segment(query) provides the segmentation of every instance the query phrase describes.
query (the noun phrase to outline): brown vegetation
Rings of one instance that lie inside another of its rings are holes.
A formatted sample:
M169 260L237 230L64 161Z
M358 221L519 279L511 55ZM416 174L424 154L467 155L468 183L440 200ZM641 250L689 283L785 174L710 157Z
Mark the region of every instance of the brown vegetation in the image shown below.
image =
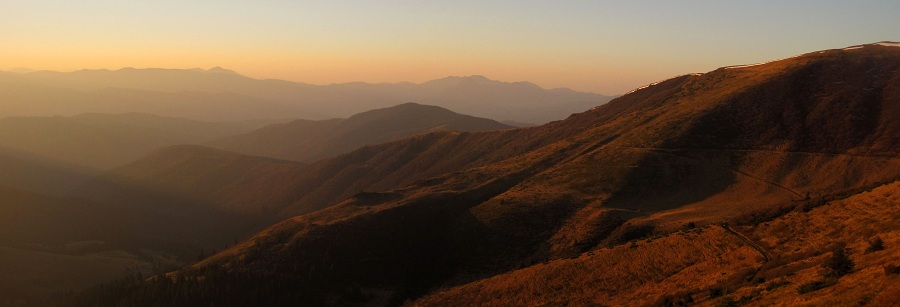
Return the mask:
M900 216L900 181L806 212L795 212L766 223L743 229L769 248L776 257L772 262L763 264L761 255L735 237L716 227L674 233L655 239L588 252L575 259L560 259L460 286L437 291L411 304L439 306L463 302L479 305L557 305L567 303L579 305L643 305L690 296L695 303L705 305L718 303L720 295L759 305L779 304L844 305L854 303L886 304L900 291L896 278L885 267L900 260L900 249L888 247L879 256L861 252L867 234L875 232L893 242L900 242L900 227L894 223ZM851 242L848 257L857 261L857 267L839 279L835 276L822 276L823 267L833 268L827 248L844 240ZM803 295L817 290L816 295Z
M751 67L719 69L702 75L680 76L621 97L606 105L541 127L482 133L432 133L377 146L369 146L307 167L310 185L294 187L303 197L284 211L327 208L284 221L234 247L169 276L211 280L209 284L230 285L247 280L284 281L278 291L259 285L244 285L234 292L210 298L208 304L229 298L283 298L294 303L305 301L346 304L361 292L373 302L399 302L422 297L418 304L551 304L563 302L617 304L688 302L728 305L750 302L796 304L809 302L828 305L887 301L898 292L882 265L897 263L896 182L868 191L863 191L900 177L900 120L900 49L871 45L853 50L831 50ZM835 244L847 241L855 267L831 286L830 281L809 286L817 295L798 294L797 287L823 278L822 266ZM685 225L720 223L748 212L764 212L727 232L723 227L706 227L684 232ZM884 241L885 251L863 254L868 240L878 234ZM767 257L740 238L745 237L773 256ZM336 203L362 191L388 193L375 197L367 193Z

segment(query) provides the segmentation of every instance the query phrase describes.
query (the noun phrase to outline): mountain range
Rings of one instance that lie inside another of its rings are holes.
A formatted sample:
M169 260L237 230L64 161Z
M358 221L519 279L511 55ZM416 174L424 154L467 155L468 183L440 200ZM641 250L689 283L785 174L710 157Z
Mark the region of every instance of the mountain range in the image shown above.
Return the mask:
M900 291L896 267L900 264L897 194L900 172L900 44L885 42L810 53L767 63L726 67L700 74L685 75L655 83L568 118L535 127L477 132L432 132L356 150L307 165L290 166L298 169L276 214L288 218L229 248L176 271L148 278L130 278L82 293L67 303L74 305L174 304L179 305L451 305L460 303L486 305L626 305L743 304L890 305ZM216 186L210 179L222 177L222 152L195 147L166 149L157 157L118 170L141 180L164 178L173 171L187 173L190 182ZM265 177L266 170L240 163L225 174L253 174L253 178ZM242 193L268 195L261 184L239 189ZM224 161L263 159L230 153ZM195 168L164 166L182 160Z
M179 144L194 144L245 133L264 126L282 122L287 120L224 122L205 122L185 118L167 117L137 113L111 114L96 114L88 113L66 117L61 116L45 117L12 117L0 118L0 146L25 152L50 159L98 169L108 169L119 166L143 157L152 151L161 147Z
M278 80L262 80L250 78L222 68L203 69L144 69L125 68L117 70L82 70L71 72L42 71L23 73L0 72L0 114L11 116L41 116L56 115L69 116L81 113L119 113L136 112L167 116L185 117L205 121L226 121L283 118L322 119L348 116L369 110L411 102L438 106L466 114L494 119L538 124L562 119L573 113L605 103L614 97L596 94L575 92L569 89L544 89L534 84L525 82L508 83L488 79L482 76L449 77L419 84L407 83L348 83L325 85L314 85Z
M0 148L0 221L0 246L8 257L1 260L9 266L0 266L0 295L13 301L0 300L0 306L21 300L53 296L121 276L126 269L148 273L185 264L198 254L222 248L282 219L321 208L323 204L301 200L304 189L319 189L327 201L337 201L343 194L317 186L319 178L335 175L313 167L309 172L306 163L247 155L191 144L208 142L219 137L247 131L270 121L220 122L216 123L135 113L120 114L85 114L69 117L13 117L0 119L0 144L14 148ZM282 137L284 148L297 148L293 142L304 144L313 152L336 155L378 140L389 140L429 131L442 132L503 129L512 128L490 120L462 115L437 107L414 104L367 112L354 117L321 122L345 122L331 130L302 131L286 130L293 143ZM292 124L275 124L261 129L260 138L253 132L240 139L262 140ZM345 139L337 149L319 141L338 137ZM346 187L349 194L357 188Z

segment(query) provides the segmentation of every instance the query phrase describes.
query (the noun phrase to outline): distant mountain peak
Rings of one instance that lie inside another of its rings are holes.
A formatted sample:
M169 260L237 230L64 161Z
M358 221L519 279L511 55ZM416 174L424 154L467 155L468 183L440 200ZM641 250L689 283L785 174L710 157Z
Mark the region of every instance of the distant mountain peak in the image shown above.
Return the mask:
M490 79L482 75L471 75L467 76L450 76L425 82L425 83L446 82L474 82L478 83L485 82L500 82L495 80Z
M192 117L211 121L239 119L294 117L312 119L323 119L348 116L363 111L409 101L450 108L454 111L486 118L506 119L529 123L544 123L563 118L609 101L611 97L589 93L544 89L534 83L498 81L479 74L446 77L419 83L381 83L375 84L359 82L316 85L284 80L253 78L220 66L215 67L161 68L131 67L110 69L87 69L74 72L39 72L27 74L28 81L62 91L85 91L78 95L98 97L81 98L89 107L67 103L70 93L58 95L51 101L30 98L36 102L27 104L29 109L73 115L89 110L105 113L120 113L124 111L135 111ZM54 104L54 107L43 108L36 105ZM131 101L123 104L122 98Z
M514 127L489 119L476 117L457 113L442 107L411 102L372 110L353 115L346 119L338 119L322 121L297 120L286 124L269 126L244 135L226 138L214 143L215 147L242 153L298 161L310 162L348 152L364 146L390 142L422 133L441 130L450 130L462 132L471 132L509 129Z
M495 80L482 75L471 75L467 76L451 76L426 82L426 83L448 83L458 85L512 85L543 89L543 88L536 84L524 81L510 82Z
M232 70L226 69L219 66L215 66L217 67L210 68L207 72L212 73L224 74L228 74L239 75L238 73Z
M143 72L164 71L172 71L176 72L181 71L186 71L206 73L224 74L241 75L233 70L226 69L219 66L213 67L209 69L197 68L183 69L161 68L137 68L128 66L130 67L123 67L115 70L103 69L83 69L78 71L91 72L108 72L112 71L123 72L135 72L139 71Z
M430 114L442 114L447 115L451 114L455 115L464 116L442 107L430 105L426 105L413 102L405 103L389 107L375 109L359 113L349 117L349 119L360 119L375 116L407 114L410 112L421 115Z
M393 108L410 107L414 107L427 106L422 104L414 102L407 102L405 103L400 104L390 107L385 108L388 109Z

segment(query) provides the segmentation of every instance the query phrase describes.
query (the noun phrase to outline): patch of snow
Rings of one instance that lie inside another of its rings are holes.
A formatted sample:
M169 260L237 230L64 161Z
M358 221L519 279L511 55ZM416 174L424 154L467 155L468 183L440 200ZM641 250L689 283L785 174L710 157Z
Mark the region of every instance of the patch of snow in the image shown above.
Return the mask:
M649 87L661 83L659 82L655 82L632 90L622 96L627 95L635 92Z
M762 63L750 64L744 65L740 65L728 66L724 68L726 69L732 69L750 67L757 66L769 63L771 62L764 62Z
M622 95L623 96L627 95L646 88L656 85L669 80L684 76L689 76L687 75L696 76L700 76L704 74L702 73L690 73L692 74L680 75L679 75L656 82L637 88L630 91Z
M900 47L900 42L880 42L878 43L875 44L877 45L891 47Z
M853 46L851 47L844 48L841 50L851 50L860 49L864 47L862 46Z
M727 69L732 69L749 67L762 65L781 61L796 58L801 56L804 54L800 54L800 55L793 56L791 57L774 60L766 62L752 64L729 66L723 68Z

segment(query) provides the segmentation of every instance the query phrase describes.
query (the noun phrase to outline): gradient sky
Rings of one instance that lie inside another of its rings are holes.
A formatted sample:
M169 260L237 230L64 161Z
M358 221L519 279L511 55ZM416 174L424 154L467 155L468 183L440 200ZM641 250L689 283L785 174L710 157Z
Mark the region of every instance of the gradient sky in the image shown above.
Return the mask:
M607 94L620 94L642 85L680 74L709 71L722 66L761 62L813 51L887 40L900 41L900 1L434 1L230 1L226 0L142 1L119 0L41 1L0 0L0 70L23 68L67 71L88 68L154 67L183 68L222 66L255 78L274 78L317 84L357 81L374 82L425 81L452 75L481 75L504 81L531 81L548 88L562 87Z

